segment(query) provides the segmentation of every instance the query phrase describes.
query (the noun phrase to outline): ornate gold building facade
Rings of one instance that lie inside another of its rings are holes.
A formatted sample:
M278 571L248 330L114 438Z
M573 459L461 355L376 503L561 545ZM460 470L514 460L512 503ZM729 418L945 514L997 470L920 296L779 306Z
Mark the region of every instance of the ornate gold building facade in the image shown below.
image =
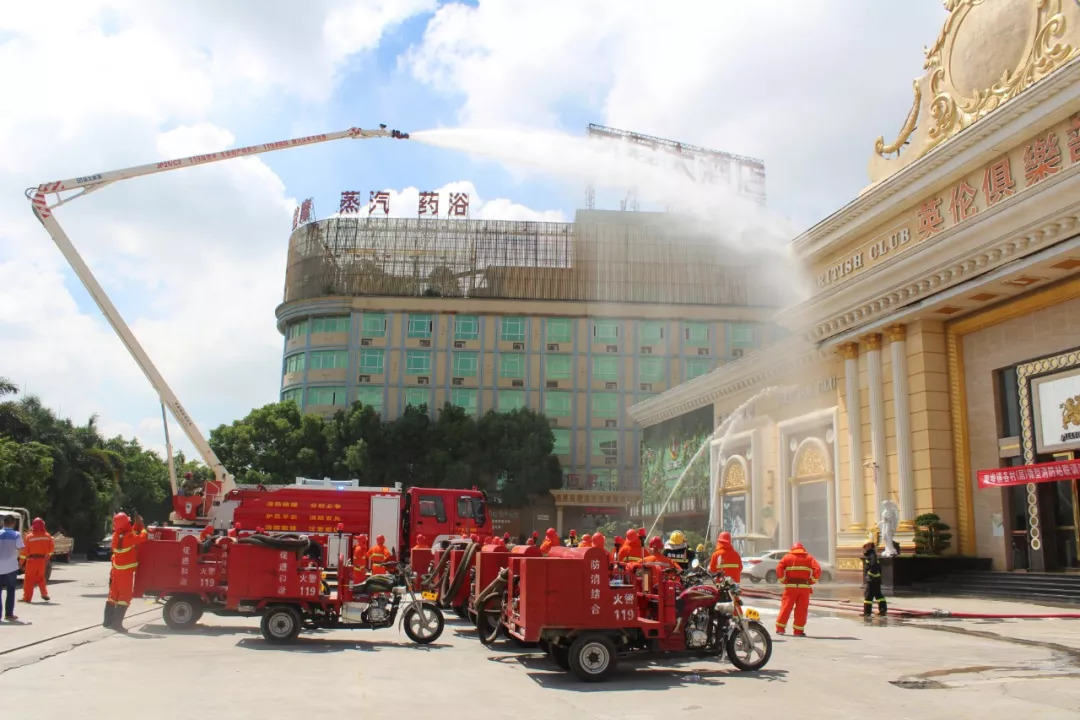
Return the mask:
M646 427L711 403L719 429L711 446L715 528L724 508L740 507L747 535L784 547L797 538L842 571L857 571L859 547L878 523L884 501L893 501L899 514L898 542L911 549L915 518L933 512L953 529L952 552L992 558L996 569L1075 569L1080 541L1076 472L1008 469L1072 459L1080 446L1080 123L1080 3L1057 0L949 0L943 32L928 50L924 76L916 81L913 108L894 143L879 137L868 168L872 184L855 199L792 242L799 267L812 277L813 294L776 318L796 336L630 408L633 421ZM741 503L723 502L734 493Z

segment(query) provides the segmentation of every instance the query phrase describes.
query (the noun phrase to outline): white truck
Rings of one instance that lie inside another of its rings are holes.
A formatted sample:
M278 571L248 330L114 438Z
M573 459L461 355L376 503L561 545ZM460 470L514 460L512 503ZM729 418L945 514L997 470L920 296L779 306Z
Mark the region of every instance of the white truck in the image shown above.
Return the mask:
M61 533L55 533L52 535L54 542L54 551L47 565L46 574L46 580L51 579L52 565L54 559L69 564L74 546L73 539ZM0 506L0 517L7 515L12 515L16 517L16 528L24 537L29 533L31 520L29 511L25 508ZM19 571L21 575L24 570L24 558L20 558Z

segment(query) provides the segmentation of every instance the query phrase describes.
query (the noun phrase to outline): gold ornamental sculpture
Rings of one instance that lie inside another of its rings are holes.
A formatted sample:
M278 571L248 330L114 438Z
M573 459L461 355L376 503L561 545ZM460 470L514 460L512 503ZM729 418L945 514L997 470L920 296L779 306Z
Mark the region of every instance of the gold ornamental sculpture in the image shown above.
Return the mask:
M922 157L936 147L973 124L1080 54L1080 3L1076 0L945 0L947 15L942 31L933 45L926 50L925 74L914 82L914 99L912 107L897 138L887 145L883 136L877 139L868 170L871 182L876 184Z

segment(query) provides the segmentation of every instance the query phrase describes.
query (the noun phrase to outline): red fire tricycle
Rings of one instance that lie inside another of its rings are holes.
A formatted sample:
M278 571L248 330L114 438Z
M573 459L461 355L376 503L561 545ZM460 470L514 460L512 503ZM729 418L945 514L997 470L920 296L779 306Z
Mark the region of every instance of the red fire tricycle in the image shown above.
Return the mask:
M657 653L686 653L694 657L725 655L739 670L756 671L765 666L771 656L772 642L755 609L743 607L736 584L721 574L713 577L700 570L691 571L684 582L677 568L655 563L634 566L627 572L609 570L609 559L602 549L556 547L544 558L522 557L508 564L507 597L503 621L510 635L524 642L539 642L558 666L586 682L604 681L615 671L618 659Z

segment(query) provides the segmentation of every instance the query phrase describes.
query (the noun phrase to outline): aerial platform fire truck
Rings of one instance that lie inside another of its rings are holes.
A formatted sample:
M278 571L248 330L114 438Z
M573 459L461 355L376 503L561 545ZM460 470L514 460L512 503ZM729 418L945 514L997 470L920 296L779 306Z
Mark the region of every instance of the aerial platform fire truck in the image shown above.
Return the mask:
M489 535L492 528L483 493L476 490L455 490L390 487L361 487L358 481L343 481L298 479L293 486L239 487L149 357L62 228L53 211L64 204L122 180L226 160L339 139L408 138L408 134L380 125L378 129L358 128L165 161L45 183L27 190L33 211L158 394L164 419L166 406L214 475L201 494L185 495L178 492L167 422L165 432L173 506L169 527L152 529L156 541L180 541L209 525L219 532L238 525L244 535L261 528L264 535L305 535L322 545L328 566L335 567L353 535L385 536L387 547L403 560L418 533L433 541L475 533Z

